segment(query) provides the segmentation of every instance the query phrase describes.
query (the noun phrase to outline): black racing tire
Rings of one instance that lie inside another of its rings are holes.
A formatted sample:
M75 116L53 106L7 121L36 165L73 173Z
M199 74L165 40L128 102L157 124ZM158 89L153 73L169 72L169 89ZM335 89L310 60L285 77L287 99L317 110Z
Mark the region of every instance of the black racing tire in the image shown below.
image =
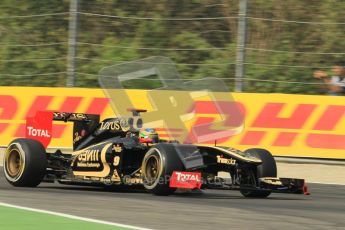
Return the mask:
M161 143L154 146L149 149L143 159L142 164L143 185L147 191L156 195L170 195L177 189L169 187L170 179L173 171L184 171L184 166L182 162L179 157L175 147L178 147L178 145L174 144Z
M247 153L254 157L259 158L262 162L262 164L258 165L256 169L255 182L257 183L259 178L266 177L277 177L277 170L276 163L274 158L270 152L264 149L257 148L253 148L245 151ZM270 191L266 191L246 190L240 190L241 194L246 197L260 198L264 198L268 197L271 193Z
M5 153L4 157L4 161L3 168L6 180L14 186L19 187L35 187L39 185L45 176L47 164L47 160L46 153L45 149L41 143L35 140L22 138L20 138L12 141L8 146Z

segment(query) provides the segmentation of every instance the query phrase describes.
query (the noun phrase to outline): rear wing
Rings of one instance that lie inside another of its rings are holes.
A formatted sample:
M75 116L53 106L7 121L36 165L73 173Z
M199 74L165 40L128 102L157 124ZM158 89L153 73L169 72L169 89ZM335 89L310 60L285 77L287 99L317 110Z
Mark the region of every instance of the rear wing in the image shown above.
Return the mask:
M100 116L95 114L73 113L62 112L42 111L37 111L34 117L27 117L26 124L26 129L25 134L26 138L34 139L42 143L44 147L48 146L51 140L52 136L52 126L53 121L73 122L73 149L75 149L80 143L82 139L90 134L99 124Z
M95 114L74 113L58 112L53 112L53 120L57 121L72 122L77 122L75 121L84 122L90 122L95 121L93 122L99 123L99 120L100 116Z

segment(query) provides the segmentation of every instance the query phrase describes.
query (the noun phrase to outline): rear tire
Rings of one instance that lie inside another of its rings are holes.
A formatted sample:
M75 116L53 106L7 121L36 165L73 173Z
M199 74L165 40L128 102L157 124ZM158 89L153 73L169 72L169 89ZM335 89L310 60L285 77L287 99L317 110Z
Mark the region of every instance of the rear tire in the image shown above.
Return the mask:
M173 144L165 144L161 143L163 144L158 144L148 150L143 160L142 165L143 184L146 190L156 195L168 195L173 193L177 189L169 187L170 178L174 170L175 171L183 171L184 167Z
M261 159L262 163L262 164L258 165L256 169L256 175L254 175L255 185L258 183L258 179L264 177L277 177L277 169L275 160L270 152L264 149L254 148L253 149L249 149L245 151L247 153L257 158ZM246 197L264 198L268 197L271 193L270 191L258 191L244 190L240 190L241 194Z
M21 187L35 187L39 185L45 175L46 169L47 164L46 153L45 149L41 143L35 140L22 138L18 138L20 139L16 139L9 144L6 150L4 158L4 167L3 167L6 180L14 186Z

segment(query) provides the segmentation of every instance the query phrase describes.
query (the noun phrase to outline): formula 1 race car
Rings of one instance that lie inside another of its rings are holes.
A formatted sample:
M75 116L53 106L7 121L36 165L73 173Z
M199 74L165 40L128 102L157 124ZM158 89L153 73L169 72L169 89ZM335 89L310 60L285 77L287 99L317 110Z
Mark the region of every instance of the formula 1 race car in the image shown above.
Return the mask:
M147 129L141 132L143 123L140 113L146 110L132 109L133 115L128 118L120 117L108 118L99 123L100 116L92 114L53 112L37 112L36 116L27 119L26 130L26 138L15 139L8 145L4 158L4 171L7 181L14 186L23 187L36 187L43 181L74 185L86 185L125 186L137 185L156 195L170 195L178 188L187 190L200 189L226 189L239 190L243 196L265 198L273 192L303 194L309 194L303 179L283 178L277 178L277 172L275 160L267 150L255 148L243 152L229 147L182 144L172 141L161 140L154 129ZM53 152L45 152L51 138L53 121L73 122L73 152L63 153L60 149ZM218 172L226 172L230 178L219 177Z

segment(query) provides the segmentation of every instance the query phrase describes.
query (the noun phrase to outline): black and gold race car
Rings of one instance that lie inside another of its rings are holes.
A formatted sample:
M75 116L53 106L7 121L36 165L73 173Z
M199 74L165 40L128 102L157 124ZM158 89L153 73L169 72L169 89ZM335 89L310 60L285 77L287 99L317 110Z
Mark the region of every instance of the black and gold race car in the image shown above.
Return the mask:
M127 118L120 117L108 118L99 123L100 115L73 113L51 112L40 112L34 117L27 120L26 137L13 140L8 146L4 158L4 171L7 181L14 186L23 187L36 187L43 181L79 185L129 186L140 187L156 195L169 195L179 188L188 190L199 189L221 189L238 190L246 197L267 197L273 192L303 194L308 194L304 179L282 178L277 178L277 170L275 160L267 150L257 148L247 150L243 152L232 148L219 146L207 146L188 144L181 144L175 141L165 141L160 139L154 129L147 129L141 132L143 123L140 113L145 111L133 109L131 117ZM67 122L73 122L73 151L65 153L60 150L53 152L47 152L46 148L51 138L52 120ZM229 177L221 178L219 172L227 173Z

